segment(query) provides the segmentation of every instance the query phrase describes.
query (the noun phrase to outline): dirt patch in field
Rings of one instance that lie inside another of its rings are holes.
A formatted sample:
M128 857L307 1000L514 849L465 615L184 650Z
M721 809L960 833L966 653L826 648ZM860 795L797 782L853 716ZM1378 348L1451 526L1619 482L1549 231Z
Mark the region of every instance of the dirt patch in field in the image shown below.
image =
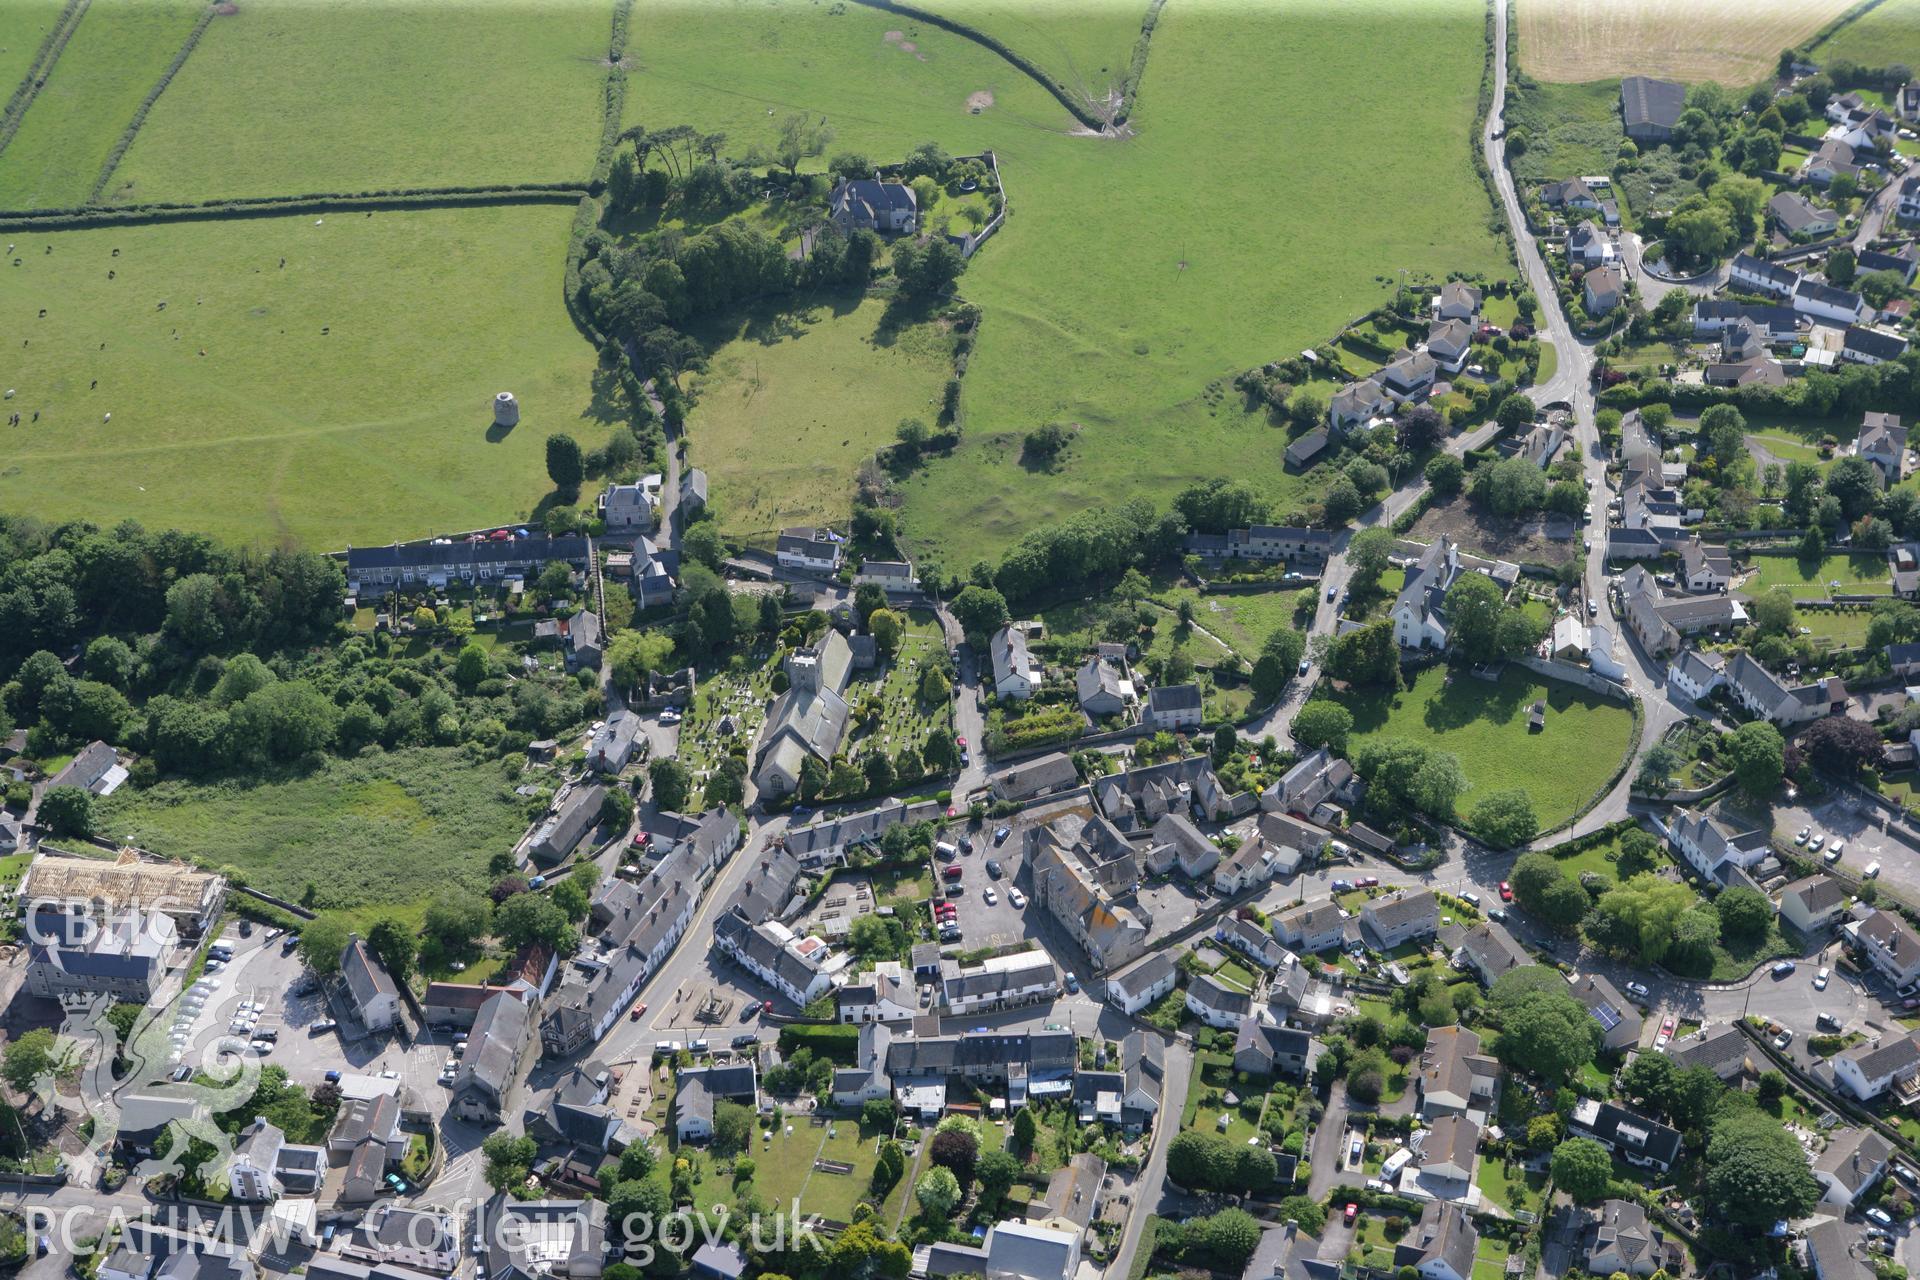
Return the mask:
M971 113L977 114L993 106L995 100L993 94L987 90L981 90L969 95L967 99L967 107Z
M1428 509L1407 536L1413 540L1427 543L1444 534L1457 542L1462 550L1504 560L1557 566L1573 558L1579 546L1573 523L1565 517L1541 517L1525 520L1508 520L1487 515L1462 496Z
M920 53L915 42L907 38L904 32L897 30L890 30L883 34L883 43L887 44L915 57L919 61L927 61L926 56Z

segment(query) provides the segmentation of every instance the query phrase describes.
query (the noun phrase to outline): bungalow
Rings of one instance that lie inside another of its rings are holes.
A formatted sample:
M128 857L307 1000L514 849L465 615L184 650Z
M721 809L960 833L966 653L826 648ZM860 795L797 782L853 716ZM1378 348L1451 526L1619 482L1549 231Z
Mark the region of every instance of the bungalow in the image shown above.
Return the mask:
M1920 936L1898 913L1876 910L1864 919L1844 926L1845 931L1873 965L1896 989L1907 987L1920 980Z
M1590 268L1602 267L1617 261L1618 253L1613 241L1595 222L1588 220L1583 222L1568 235L1565 247L1569 260Z
M845 542L829 529L820 527L796 526L783 529L779 534L776 545L776 560L780 568L793 572L822 576L829 576L838 572L844 557Z
M1234 1050L1234 1070L1261 1076L1287 1075L1302 1079L1311 1073L1320 1055L1321 1047L1307 1031L1274 1024L1252 1014L1239 1020Z
M1461 281L1449 281L1442 286L1437 301L1435 313L1440 320L1468 321L1479 312L1483 299L1483 291L1479 288Z
M1434 1201L1426 1205L1417 1223L1394 1247L1393 1263L1396 1274L1410 1268L1423 1280L1471 1280L1475 1269L1479 1234L1467 1209L1460 1205Z
M1855 177L1859 172L1854 147L1843 140L1829 138L1800 166L1799 173L1802 180L1826 188L1837 177L1844 176Z
M1759 356L1735 362L1719 362L1708 365L1701 375L1708 386L1737 388L1753 386L1785 386L1789 380L1784 366L1769 357Z
M1438 366L1434 358L1426 352L1412 352L1403 354L1385 367L1378 375L1384 394L1397 405L1422 398L1433 388Z
M1833 232L1838 226L1838 215L1836 211L1815 206L1803 196L1794 192L1781 192L1773 197L1768 206L1768 212L1781 231L1790 237L1815 237Z
M1822 935L1833 928L1845 910L1849 895L1841 882L1826 875L1813 875L1787 885L1781 890L1778 905L1780 918L1802 933L1811 936Z
M1547 183L1541 188L1541 202L1551 208L1580 209L1598 211L1601 207L1601 201L1582 178L1576 177L1560 182Z
M1044 671L1033 662L1029 651L1026 630L1005 625L990 638L989 647L994 679L994 692L998 697L1016 700L1027 700L1037 691L1044 678Z
M1844 332L1841 359L1855 363L1870 365L1882 364L1896 359L1906 351L1909 345L1906 337L1884 330L1851 324Z
M1128 1015L1136 1015L1163 998L1177 987L1180 974L1167 952L1156 953L1125 973L1106 980L1107 999Z
M1730 300L1705 298L1695 301L1692 312L1692 329L1696 339L1717 336L1730 326L1743 322L1754 328L1767 345L1789 341L1796 337L1801 322L1796 312L1789 306L1751 304Z
M1583 278L1583 293L1586 310L1593 315L1603 315L1611 312L1620 305L1624 297L1624 281L1618 269L1608 266L1589 271Z
M1490 987L1499 977L1512 970L1532 963L1531 957L1502 925L1493 921L1484 921L1461 932L1460 940L1453 953L1453 963L1458 968L1473 970L1484 986Z
M1438 321L1430 327L1425 346L1426 351L1448 374L1458 374L1464 365L1471 350L1473 341L1473 331L1466 321L1458 319Z
M1568 1118L1569 1130L1577 1135L1593 1138L1636 1167L1668 1171L1680 1154L1682 1143L1681 1135L1677 1130L1607 1101L1582 1098Z
M1787 686L1743 650L1733 657L1727 667L1727 688L1737 701L1750 712L1784 727L1802 724L1829 715L1843 713L1848 701L1847 691L1836 676L1793 687Z
M1270 916L1270 929L1278 940L1292 951L1303 954L1315 954L1339 947L1343 942L1348 915L1330 898L1310 903L1303 903Z
M1433 936L1438 927L1438 901L1429 890L1410 891L1401 890L1368 901L1360 912L1360 928L1378 951L1389 951L1405 942Z
M1285 464L1297 470L1304 470L1330 446L1331 436L1326 428L1315 427L1293 440L1284 451Z
M1174 731L1200 728L1204 718L1203 698L1199 687L1196 683L1155 687L1149 694L1146 710L1146 722L1156 729Z
M912 188L906 184L868 179L844 180L829 193L830 217L844 231L862 229L888 233L904 233L914 231L917 215L917 198Z
M1750 1043L1739 1029L1731 1024L1721 1024L1670 1042L1665 1052L1677 1069L1683 1070L1695 1067L1705 1067L1723 1081L1731 1081L1746 1071L1750 1053Z
M120 764L116 750L105 742L94 741L78 753L48 781L47 790L62 787L78 787L96 796L104 797L113 793L130 775L128 770Z
M1764 829L1735 833L1706 812L1680 807L1672 811L1667 834L1681 856L1702 875L1718 882L1723 864L1730 863L1743 869L1751 868L1771 854L1770 836Z
M1672 140L1685 104L1686 88L1683 84L1641 76L1627 76L1621 82L1621 96L1623 127L1628 138L1641 145L1668 143Z
M1021 763L996 776L992 784L993 793L998 800L1020 803L1060 790L1071 788L1080 782L1078 771L1071 758L1064 753L1054 752Z
M1667 676L1669 684L1690 699L1700 701L1725 683L1725 656L1718 652L1705 652L1689 648L1680 652L1669 666Z
M1097 656L1087 660L1076 672L1076 692L1080 707L1087 715L1096 719L1122 715L1135 697L1131 682L1124 678L1113 662Z
M1859 294L1810 279L1803 276L1794 287L1792 302L1795 310L1812 318L1844 325L1854 325L1869 317L1870 311Z
M1329 411L1331 426L1341 429L1364 424L1388 412L1392 405L1377 379L1371 377L1347 384L1332 396Z
M1625 1050L1638 1044L1643 1028L1643 1020L1636 1008L1605 977L1595 974L1578 977L1570 986L1570 995L1588 1011L1602 1029L1602 1047L1611 1050Z
M1185 1005L1189 1011L1211 1026L1218 1028L1238 1027L1240 1021L1252 1012L1253 1004L1250 994L1235 986L1229 986L1209 973L1193 977L1186 990Z
M1870 1101L1920 1073L1920 1033L1908 1033L1874 1043L1859 1045L1836 1054L1831 1061L1833 1075L1854 1097L1862 1101Z
M1681 580L1687 590L1696 593L1723 591L1728 587L1732 573L1732 558L1724 545L1706 545L1697 534L1679 547L1682 569Z
M1684 1268L1685 1254L1677 1242L1670 1240L1658 1226L1651 1223L1644 1208L1633 1200L1608 1199L1601 1204L1583 1237L1585 1267L1590 1274L1610 1276L1619 1273L1635 1277L1649 1277L1657 1271L1680 1275Z
M1847 1126L1830 1131L1826 1146L1812 1162L1812 1173L1823 1189L1823 1202L1846 1210L1855 1207L1863 1195L1875 1185L1886 1170L1893 1149L1878 1132L1870 1128Z
M1486 1115L1493 1107L1502 1069L1495 1058L1481 1053L1482 1042L1477 1034L1460 1026L1430 1028L1415 1076L1416 1113L1427 1120L1452 1115Z
M1771 294L1787 299L1793 295L1800 280L1800 274L1790 268L1773 263L1745 252L1735 255L1729 267L1729 283L1753 291Z

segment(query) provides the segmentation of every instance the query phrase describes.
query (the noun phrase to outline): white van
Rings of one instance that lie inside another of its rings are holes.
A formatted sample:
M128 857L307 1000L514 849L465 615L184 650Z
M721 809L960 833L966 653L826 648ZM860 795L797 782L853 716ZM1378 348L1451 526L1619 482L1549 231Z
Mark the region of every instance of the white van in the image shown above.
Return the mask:
M935 849L937 856L943 861L950 861L958 856L958 849L956 845L950 842L943 841L936 844Z
M1862 875L1864 879L1873 879L1879 876L1881 869L1881 864L1877 861L1872 861L1863 870Z

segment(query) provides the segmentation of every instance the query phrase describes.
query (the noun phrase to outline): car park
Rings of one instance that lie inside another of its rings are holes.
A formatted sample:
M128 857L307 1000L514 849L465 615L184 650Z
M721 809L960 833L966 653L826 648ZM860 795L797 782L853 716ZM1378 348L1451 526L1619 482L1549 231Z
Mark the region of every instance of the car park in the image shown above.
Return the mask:
M993 836L993 843L996 845L1003 844L1010 834L1010 828L1006 826L1001 826L994 831Z

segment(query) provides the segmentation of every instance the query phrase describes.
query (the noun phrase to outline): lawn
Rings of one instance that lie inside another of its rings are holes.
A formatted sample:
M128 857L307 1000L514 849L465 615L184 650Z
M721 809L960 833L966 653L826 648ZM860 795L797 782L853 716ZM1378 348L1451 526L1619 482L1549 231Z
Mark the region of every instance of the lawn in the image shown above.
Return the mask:
M1312 594L1300 588L1202 594L1184 583L1156 593L1155 600L1176 607L1182 598L1191 602L1197 624L1228 643L1232 649L1250 662L1257 658L1266 639L1281 626L1294 626L1294 612L1301 597Z
M955 568L994 554L1023 531L1091 505L1169 493L1232 462L1236 474L1283 504L1306 490L1283 466L1284 434L1208 384L1317 342L1382 299L1396 272L1506 271L1484 193L1466 160L1482 67L1483 9L1462 1L1410 11L1374 4L1332 11L1308 3L1168 6L1160 17L1129 138L1088 138L1046 91L981 47L949 33L853 5L783 5L754 0L687 6L640 0L633 21L644 38L643 67L630 78L626 120L727 131L730 150L770 144L785 112L824 114L837 131L832 147L888 158L932 137L956 155L994 148L1012 209L1005 227L970 264L961 292L985 312L966 378L961 446L905 483L907 531L918 549ZM1079 439L1052 473L1022 465L1020 436L1048 420L1079 424ZM1371 138L1367 200L1350 200L1351 158L1323 143L1333 135ZM1406 130L1404 101L1422 102L1422 128ZM1287 173L1288 200L1272 201L1273 173ZM995 104L972 115L967 100L984 90Z
M1479 1240L1470 1280L1503 1280L1509 1249L1507 1241L1487 1234Z
M910 416L933 423L945 381L951 376L953 337L942 328L922 322L896 330L884 320L889 308L880 300L842 297L786 312L775 306L757 308L701 335L717 348L707 371L689 381L699 398L687 422L694 457L719 495L722 526L727 534L770 547L781 527L795 524L844 523L849 515L856 473L878 447L894 442L897 423Z
M1603 877L1611 884L1617 884L1622 880L1617 863L1619 850L1617 839L1603 842L1575 853L1563 854L1557 849L1549 849L1566 874L1576 879L1584 873L1591 872ZM1659 857L1664 860L1666 847L1663 842Z
M1147 6L1143 0L1096 0L1065 6L1044 6L1010 0L933 0L922 7L965 24L996 39L1037 66L1098 113L1121 89Z
M144 791L126 786L96 806L98 829L107 837L217 867L235 865L253 886L298 901L309 886L315 889L315 906L326 909L382 904L417 907L443 886L485 889L488 858L511 848L527 826L524 810L496 764L474 764L457 748L417 748L329 762L314 772L258 783L235 781L204 785L169 780Z
M1877 554L1829 555L1816 564L1790 555L1755 555L1748 566L1758 572L1741 589L1752 595L1779 586L1787 586L1796 599L1827 599L1831 589L1828 583L1838 581L1840 594L1862 595L1867 594L1883 595L1891 592L1890 571L1886 556Z
M620 406L596 393L595 354L566 316L558 281L572 212L562 205L178 224L23 234L0 306L0 327L31 342L9 353L9 411L23 415L0 469L0 506L20 514L191 529L244 543L297 539L317 548L376 543L527 518L551 488L543 463L547 435L565 430L590 449L604 441ZM502 388L514 390L522 405L521 425L506 433L492 429L491 399Z
M175 55L204 9L204 0L114 0L89 7L0 158L0 208L69 207L85 203L104 163L145 97ZM28 20L21 31L0 23L0 38L11 48L45 22ZM58 13L58 6L49 0L41 6L46 14ZM11 93L20 76L5 81L5 92ZM38 36L22 53L30 61ZM0 55L10 64L15 54Z
M770 1141L763 1141L756 1130L749 1153L757 1166L753 1185L763 1200L770 1206L790 1206L797 1196L804 1210L840 1222L851 1222L854 1205L867 1194L878 1150L874 1138L862 1134L861 1126L852 1119L835 1120L819 1128L804 1117L787 1118L785 1125ZM852 1174L831 1173L813 1168L816 1158L853 1164ZM708 1182L721 1176L709 1171Z
M1822 458L1818 449L1809 445L1804 440L1781 430L1748 433L1747 439L1757 442L1768 453L1785 462L1802 462L1824 471L1832 465L1832 458Z
M1920 0L1884 0L1854 21L1842 27L1812 52L1818 61L1849 60L1876 67L1899 63L1911 66L1920 65Z
M1393 694L1357 689L1340 698L1354 714L1356 736L1391 735L1458 755L1470 789L1460 798L1460 813L1470 812L1477 799L1487 792L1519 785L1530 793L1542 830L1561 824L1600 789L1625 755L1632 733L1632 713L1627 707L1564 683L1544 681L1510 665L1495 684L1439 664L1419 672L1411 688ZM1548 704L1545 730L1532 734L1527 727L1528 706L1543 696Z
M1728 86L1744 86L1772 72L1779 50L1795 46L1848 9L1848 0L1636 0L1557 0L1516 6L1521 67L1531 76L1552 81L1589 80L1597 76L1635 74L1676 78L1685 81L1716 80ZM1872 66L1886 65L1894 51L1882 45L1874 53L1857 55ZM1824 46L1819 52L1822 62L1839 51Z
M612 7L608 0L524 0L478 5L445 5L416 0L244 0L237 14L216 19L147 119L107 194L117 200L202 200L221 197L587 179L592 168L599 134ZM133 100L114 125L116 134L155 77L149 75L132 87ZM559 259L553 259L546 291L557 294ZM645 27L635 23L634 45L642 42ZM163 67L174 44L158 52Z
M1481 1159L1476 1172L1477 1182L1488 1200L1511 1213L1517 1210L1538 1210L1547 1175L1525 1171L1517 1164L1511 1174L1500 1159L1490 1157ZM1476 1275L1481 1269L1476 1265Z
M1797 626L1806 628L1816 641L1823 641L1834 647L1854 647L1864 644L1872 618L1870 610L1863 608L1824 608L1802 607L1796 611Z

